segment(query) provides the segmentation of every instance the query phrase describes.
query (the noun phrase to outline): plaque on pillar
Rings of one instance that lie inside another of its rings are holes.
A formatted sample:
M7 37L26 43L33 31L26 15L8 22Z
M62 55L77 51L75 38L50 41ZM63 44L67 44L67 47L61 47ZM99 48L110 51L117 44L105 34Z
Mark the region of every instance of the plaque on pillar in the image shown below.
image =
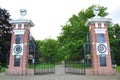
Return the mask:
M20 65L20 56L18 55L14 55L14 65L15 67L19 67Z

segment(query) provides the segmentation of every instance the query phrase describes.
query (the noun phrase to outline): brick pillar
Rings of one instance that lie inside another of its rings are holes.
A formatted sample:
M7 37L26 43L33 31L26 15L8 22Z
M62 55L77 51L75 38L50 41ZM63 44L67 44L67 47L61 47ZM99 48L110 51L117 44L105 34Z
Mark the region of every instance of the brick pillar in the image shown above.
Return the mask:
M13 20L9 22L12 24L13 30L11 44L10 55L10 59L8 68L6 72L6 74L11 75L25 75L27 74L28 60L29 48L28 43L29 45L29 40L30 28L34 26L34 25L31 20L23 19L19 19L17 20Z
M110 48L108 33L108 26L107 26L109 22L110 24L111 20L112 19L107 18L103 18L98 16L98 14L99 12L93 14L97 15L96 16L92 18L88 19L88 21L86 23L87 26L89 26L90 38L91 42L91 46L92 60L92 73L96 75L102 74L103 76L104 74L107 75L115 74L115 71L112 67L111 57Z

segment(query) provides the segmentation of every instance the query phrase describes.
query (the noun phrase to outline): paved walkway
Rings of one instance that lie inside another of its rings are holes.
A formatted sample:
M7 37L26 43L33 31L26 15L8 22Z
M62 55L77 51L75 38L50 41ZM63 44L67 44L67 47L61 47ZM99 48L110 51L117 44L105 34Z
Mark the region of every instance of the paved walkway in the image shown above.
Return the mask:
M55 67L56 71L55 74L42 75L28 76L8 76L3 73L0 73L0 80L120 80L120 73L115 74L117 75L107 76L99 76L85 75L79 75L65 74L64 69L64 65L58 65Z
M65 69L64 64L60 64L62 65L56 65L55 68L55 75L65 75Z

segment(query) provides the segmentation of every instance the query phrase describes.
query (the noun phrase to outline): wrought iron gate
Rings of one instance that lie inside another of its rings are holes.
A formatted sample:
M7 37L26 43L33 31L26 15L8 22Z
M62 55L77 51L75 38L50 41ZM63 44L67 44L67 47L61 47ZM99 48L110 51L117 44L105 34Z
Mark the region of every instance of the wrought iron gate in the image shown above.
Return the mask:
M85 64L81 61L66 61L65 64L65 71L66 73L77 74L85 75Z
M46 74L54 74L55 72L55 62L51 61L43 62L39 62L41 61L37 59L35 62L35 75Z
M37 49L37 47L34 41L33 42L32 41L30 45L29 43L29 57L28 61L29 63L29 67L30 69L34 69L34 74L37 75L44 74L48 74L55 73L55 63L52 59L51 61L51 58L47 57L44 57L44 58L39 55L41 54L38 54ZM44 60L41 60L42 59Z
M66 60L65 63L65 72L67 73L76 74L85 75L86 74L86 70L90 68L91 68L91 53L90 49L91 51L90 47L90 43L85 43L83 47L82 47L77 55L78 58L76 59Z

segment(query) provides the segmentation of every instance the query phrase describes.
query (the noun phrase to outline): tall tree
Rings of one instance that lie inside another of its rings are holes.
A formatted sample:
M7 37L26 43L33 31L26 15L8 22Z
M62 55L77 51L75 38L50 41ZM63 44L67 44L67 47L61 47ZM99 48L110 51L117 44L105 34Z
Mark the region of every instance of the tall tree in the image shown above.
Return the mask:
M85 26L85 22L86 22L88 18L90 18L94 16L93 12L93 8L96 6L92 5L94 6L91 6L87 9L82 10L76 15L74 14L68 21L63 27L62 25L62 31L59 37L58 36L59 45L63 47L62 48L60 51L62 55L63 54L66 56L63 58L72 59L79 59L80 56L78 55L81 54L82 56L84 51L82 50L83 46L83 44L87 42L87 34L89 31L88 32L88 28L89 27ZM109 15L107 14L109 13L105 12L107 8L105 7L99 6L100 11L99 16L103 17Z
M9 56L10 50L11 34L12 28L10 22L9 24L10 16L10 15L6 9L4 9L0 8L0 62L4 63L3 62L5 63L6 62L8 57L6 56Z
M109 28L109 35L110 45L112 52L113 52L112 57L114 57L116 61L113 63L117 63L115 64L120 65L120 45L119 47L120 43L120 25L118 24L114 24L113 26L111 25L110 24L108 30Z
M56 61L56 62L60 60L60 59L57 52L58 46L58 42L56 40L52 39L46 39L44 40L40 41L42 40L37 40L36 42L38 47L38 51L40 56L40 60L44 62L55 61Z

